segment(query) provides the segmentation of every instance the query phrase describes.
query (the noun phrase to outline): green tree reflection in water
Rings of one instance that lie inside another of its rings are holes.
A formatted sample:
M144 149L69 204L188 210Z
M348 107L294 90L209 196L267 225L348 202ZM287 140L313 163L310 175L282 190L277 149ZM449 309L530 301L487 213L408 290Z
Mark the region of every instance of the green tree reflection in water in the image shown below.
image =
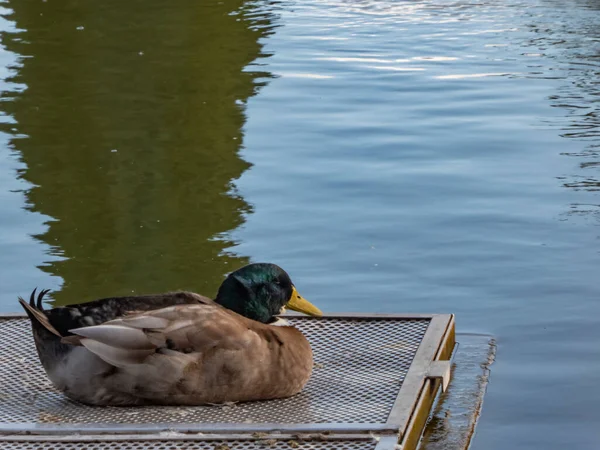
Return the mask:
M24 57L12 81L27 86L22 92L5 93L1 108L18 122L11 125L12 143L27 167L20 175L34 186L26 193L30 208L52 218L46 233L36 237L52 246L63 259L49 263L42 269L65 280L61 291L54 294L57 304L84 301L103 296L189 288L212 296L225 274L248 260L228 253L227 231L240 225L251 208L235 192L233 182L250 166L237 155L243 138L244 104L269 74L248 71L247 66L262 55L259 40L273 30L273 17L260 13L260 4L245 4L239 0L212 2L107 1L99 3L75 2L9 1L12 12L7 16L21 31L3 34L3 46Z

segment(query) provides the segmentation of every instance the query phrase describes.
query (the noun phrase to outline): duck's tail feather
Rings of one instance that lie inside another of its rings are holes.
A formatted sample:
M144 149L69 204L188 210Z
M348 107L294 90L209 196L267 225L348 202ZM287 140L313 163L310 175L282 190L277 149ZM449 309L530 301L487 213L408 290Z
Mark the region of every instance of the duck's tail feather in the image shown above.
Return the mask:
M29 302L20 297L18 298L19 302L25 310L31 322L33 335L39 357L42 364L48 374L62 361L64 357L72 351L75 347L66 343L61 342L62 336L51 323L47 315L41 307L44 295L49 291L44 290L39 293L36 300L36 289L31 294Z

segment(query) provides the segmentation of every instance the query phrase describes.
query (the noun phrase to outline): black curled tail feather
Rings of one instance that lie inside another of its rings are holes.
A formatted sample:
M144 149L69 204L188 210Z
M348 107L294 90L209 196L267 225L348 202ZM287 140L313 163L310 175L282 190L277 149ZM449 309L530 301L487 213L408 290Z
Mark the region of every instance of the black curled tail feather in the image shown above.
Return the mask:
M44 311L43 300L44 296L51 290L49 289L45 289L40 292L37 298L36 307L39 310L43 312Z
M30 296L29 303L30 306L34 308L36 307L35 302L35 295L37 290L37 286L32 292ZM19 297L20 300L23 300L21 299L23 298Z

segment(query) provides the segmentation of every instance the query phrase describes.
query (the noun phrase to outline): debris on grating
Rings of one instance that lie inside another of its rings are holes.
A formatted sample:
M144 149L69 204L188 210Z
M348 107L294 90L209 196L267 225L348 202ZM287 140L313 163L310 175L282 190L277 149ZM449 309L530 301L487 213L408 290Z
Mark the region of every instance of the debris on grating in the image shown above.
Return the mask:
M48 412L42 411L39 415L39 422L42 423L59 423L63 422L64 418L62 417Z
M369 434L373 441L378 442L379 442L380 438L380 437L376 435L372 432L369 433Z
M234 407L240 402L232 401L226 401L228 402L218 403L207 403L208 406L225 408Z
M261 432L255 432L251 435L255 438L260 439L264 439L267 435L267 433Z

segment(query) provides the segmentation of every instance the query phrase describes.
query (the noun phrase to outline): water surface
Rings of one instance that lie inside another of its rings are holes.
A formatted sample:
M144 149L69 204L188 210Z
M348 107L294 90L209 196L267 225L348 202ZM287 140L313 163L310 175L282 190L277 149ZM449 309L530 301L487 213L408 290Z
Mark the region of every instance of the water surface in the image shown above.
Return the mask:
M101 5L28 1L2 3L0 70L0 205L0 311L16 310L15 298L36 286L53 288L55 302L64 304L108 295L187 288L213 295L225 273L250 261L274 261L288 270L302 293L327 311L456 312L459 331L492 333L498 338L498 353L473 449L591 449L597 447L600 393L596 375L600 369L600 286L598 280L600 217L600 3L594 0L373 1L240 2L105 2Z

